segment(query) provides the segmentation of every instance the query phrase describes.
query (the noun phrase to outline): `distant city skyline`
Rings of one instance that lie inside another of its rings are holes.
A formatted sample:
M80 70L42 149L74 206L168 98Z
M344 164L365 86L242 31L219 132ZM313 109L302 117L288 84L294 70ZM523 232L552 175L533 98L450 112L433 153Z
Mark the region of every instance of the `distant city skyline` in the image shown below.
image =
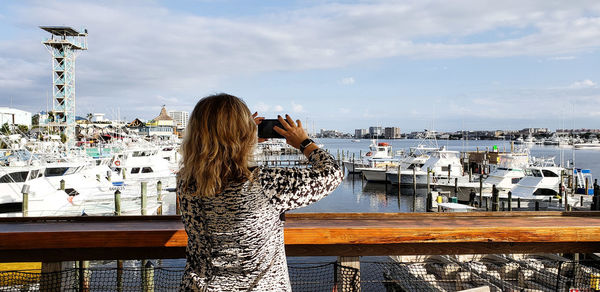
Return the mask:
M0 104L34 113L45 110L51 102L51 59L41 41L49 35L38 27L44 25L63 25L88 30L88 50L81 54L76 65L77 115L84 116L88 113L106 113L106 118L152 119L165 104L168 110L191 111L199 98L213 93L226 92L243 98L251 109L269 118L285 112L304 121L307 128L332 129L354 134L355 129L376 126L401 128L403 133L431 128L441 131L470 130L519 129L531 127L560 128L598 128L600 121L600 2L596 1L405 1L244 1L238 0L210 1L193 0L173 1L78 1L5 1L0 9Z

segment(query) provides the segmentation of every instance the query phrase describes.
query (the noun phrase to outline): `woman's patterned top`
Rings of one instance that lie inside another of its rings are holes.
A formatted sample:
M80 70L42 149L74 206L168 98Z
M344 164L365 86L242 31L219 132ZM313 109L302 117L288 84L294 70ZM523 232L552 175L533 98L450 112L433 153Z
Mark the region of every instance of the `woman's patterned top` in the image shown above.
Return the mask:
M177 191L179 196L182 218L188 237L187 260L180 290L185 291L283 291L291 291L284 247L283 223L280 219L280 214L286 211L308 205L319 200L336 189L343 179L343 172L332 156L322 149L316 149L308 156L312 167L304 168L275 168L257 167L253 172L253 180L229 185L219 194L212 197L192 196L195 190L195 185L186 186L178 185Z

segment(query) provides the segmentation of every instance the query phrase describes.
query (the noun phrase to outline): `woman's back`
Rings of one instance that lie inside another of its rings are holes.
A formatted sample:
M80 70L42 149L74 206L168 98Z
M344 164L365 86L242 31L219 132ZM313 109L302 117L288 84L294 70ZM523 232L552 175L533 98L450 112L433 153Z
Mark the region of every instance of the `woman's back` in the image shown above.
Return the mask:
M257 291L290 291L283 238L283 223L280 219L280 214L285 211L307 205L325 196L338 186L344 176L340 168L329 154L320 149L313 151L309 158L313 167L303 169L297 168L258 168L254 170L255 180L232 184L213 197L193 196L195 186L179 187L179 193L183 220L189 238L187 254L188 260L182 288L191 290L209 283L207 291L227 291L252 288Z

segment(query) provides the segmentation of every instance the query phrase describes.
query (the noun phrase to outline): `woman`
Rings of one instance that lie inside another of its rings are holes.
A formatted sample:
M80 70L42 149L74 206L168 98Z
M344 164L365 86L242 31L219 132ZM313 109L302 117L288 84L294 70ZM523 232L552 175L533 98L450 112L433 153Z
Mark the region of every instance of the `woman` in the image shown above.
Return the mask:
M274 127L276 131L285 137L289 145L302 150L313 167L305 168L273 168L259 167L252 169L248 167L257 139L257 126L261 119L251 114L244 102L238 98L227 94L218 94L201 99L191 114L182 147L184 164L178 175L178 192L183 222L188 235L187 260L180 290L185 291L291 291L284 248L283 225L279 215L286 211L308 205L331 193L341 182L343 173L333 158L309 139L299 120L295 122L288 116L279 118L283 128Z

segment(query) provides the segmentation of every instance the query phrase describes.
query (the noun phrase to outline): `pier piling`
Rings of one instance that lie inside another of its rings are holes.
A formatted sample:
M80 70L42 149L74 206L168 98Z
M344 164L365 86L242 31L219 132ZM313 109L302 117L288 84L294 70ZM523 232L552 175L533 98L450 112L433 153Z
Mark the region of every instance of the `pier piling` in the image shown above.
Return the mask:
M29 194L30 186L26 184L24 184L22 188L22 215L23 217L27 217L28 215L28 208Z
M495 185L493 185L492 188L492 211L499 211L499 192Z
M428 166L427 171L427 193L430 193L431 191L431 170Z
M508 211L512 211L512 193L510 190L508 193Z
M397 170L398 187L398 202L400 202L401 196L401 167L399 164Z
M122 278L123 270L123 261L121 260L117 260L116 282L116 291L118 292L122 292L123 290L123 276ZM117 189L114 194L114 195L115 208L114 215L119 216L121 215L121 192Z
M126 168L122 168L122 177L124 181L126 179L126 175L127 171Z
M535 209L533 210L538 211L540 210L540 206L539 201L536 200L535 203Z
M114 215L119 216L121 215L121 192L118 190L116 190L114 194L114 202L115 206Z
M65 181L66 180L62 179L60 181L60 190L63 190L64 192L65 188Z
M147 182L141 182L141 215L146 215L147 203Z
M519 196L517 199L517 208L520 209L521 207L521 199Z
M107 171L107 177L106 177L109 182L111 181L111 177L112 171Z
M483 176L484 175L480 174L479 179L479 207L481 208L483 202L482 201L483 184Z
M458 197L458 178L455 178L454 185L454 196L457 197Z
M427 194L427 199L426 212L431 212L433 208L433 198L432 193L428 191Z
M413 196L417 197L416 196L417 189L416 174L416 170L413 166L412 172L413 186Z
M157 191L157 201L159 205L158 209L157 210L157 215L162 215L163 210L163 206L162 189L162 182L159 180L157 183L156 187Z

